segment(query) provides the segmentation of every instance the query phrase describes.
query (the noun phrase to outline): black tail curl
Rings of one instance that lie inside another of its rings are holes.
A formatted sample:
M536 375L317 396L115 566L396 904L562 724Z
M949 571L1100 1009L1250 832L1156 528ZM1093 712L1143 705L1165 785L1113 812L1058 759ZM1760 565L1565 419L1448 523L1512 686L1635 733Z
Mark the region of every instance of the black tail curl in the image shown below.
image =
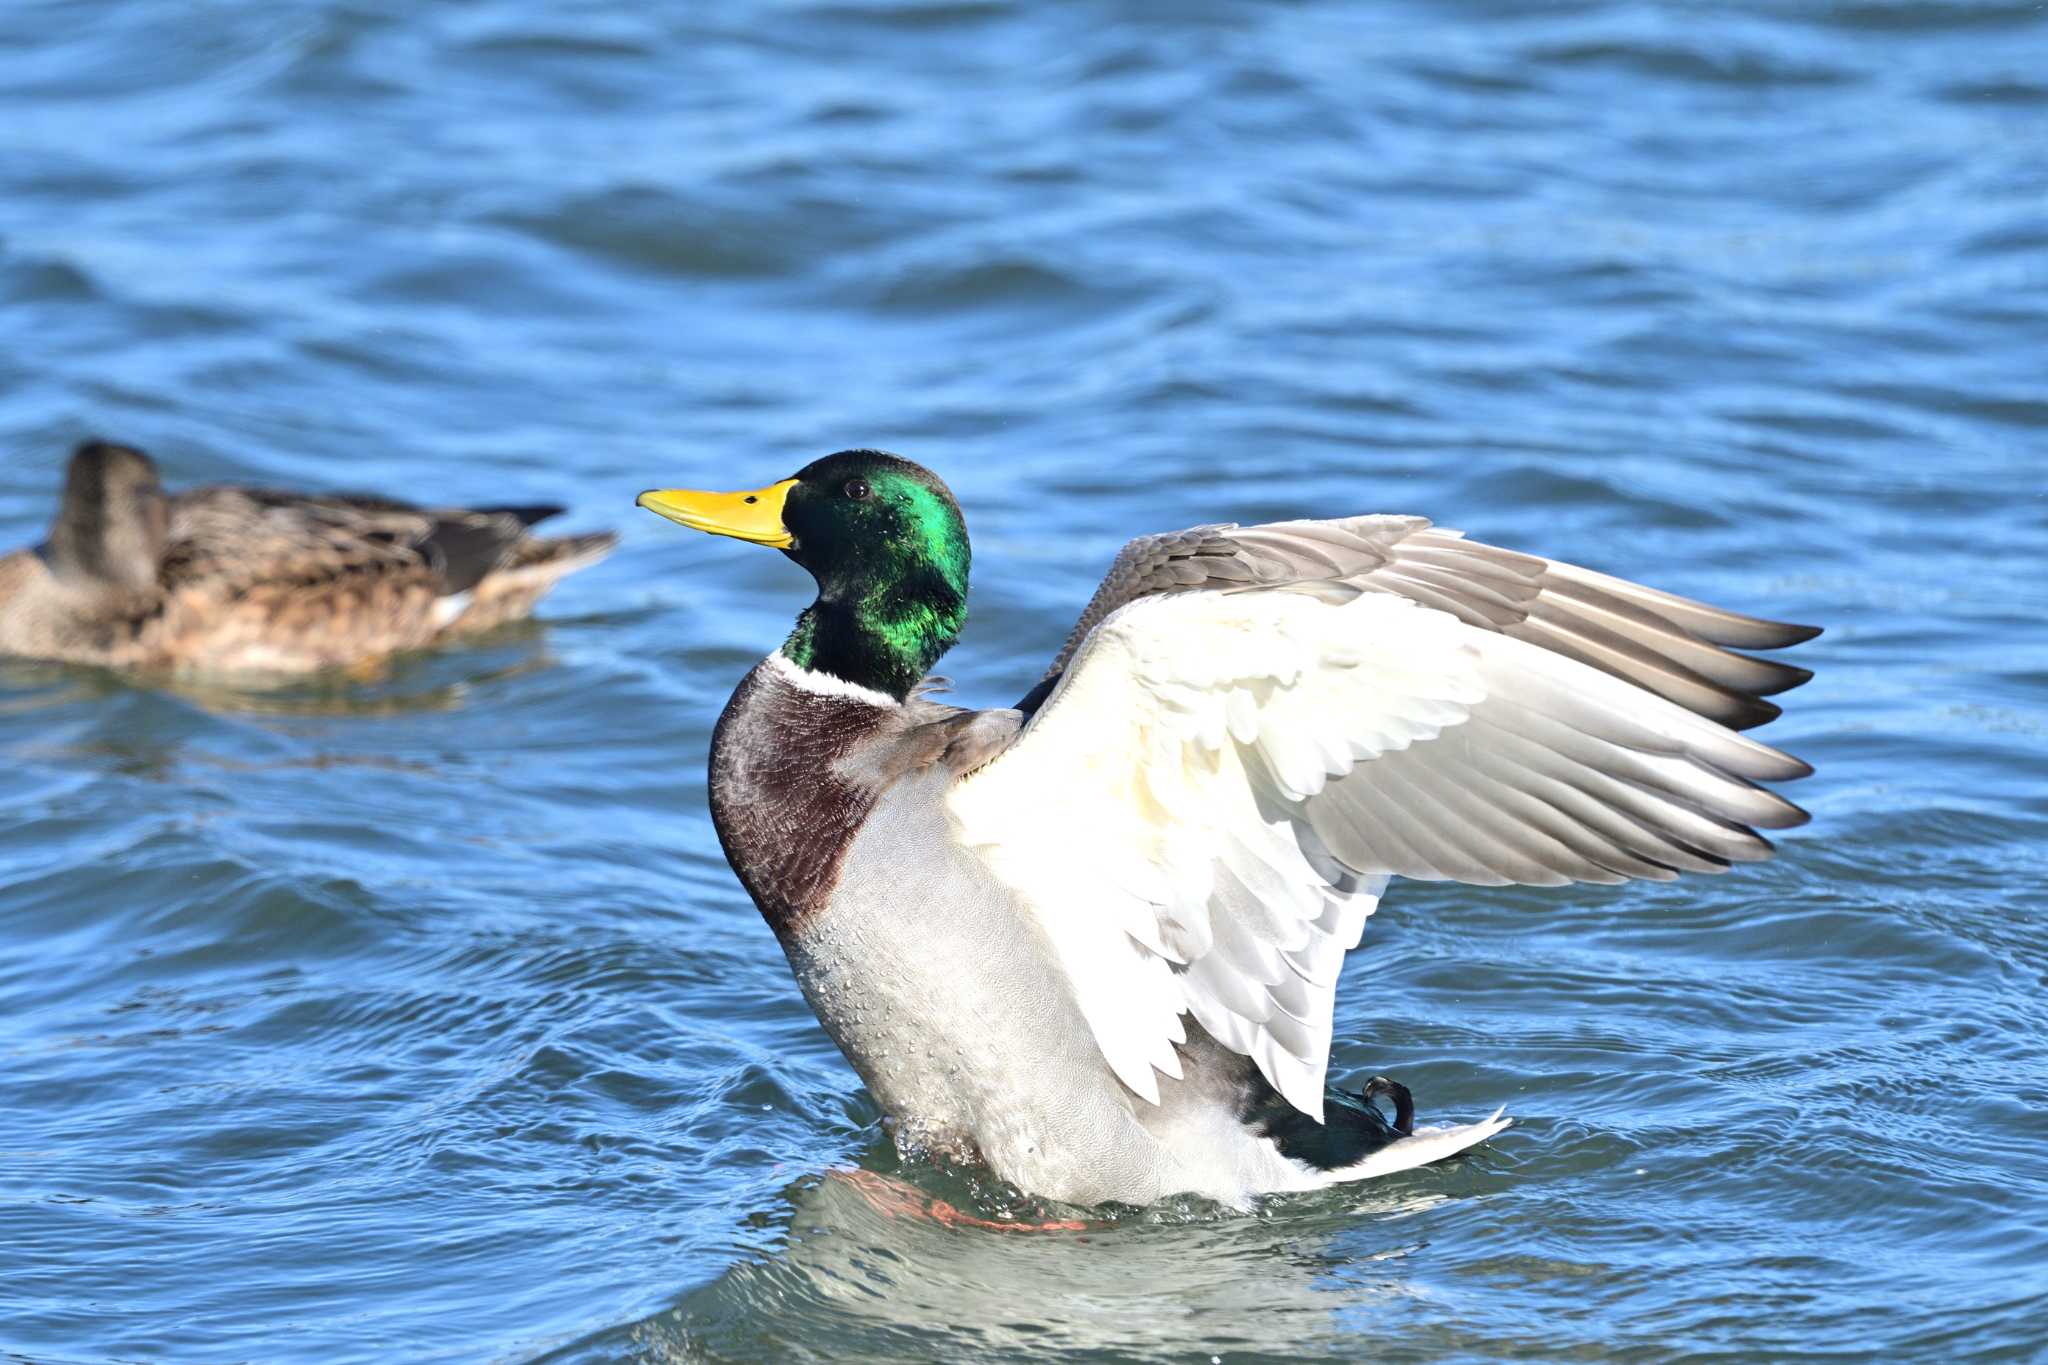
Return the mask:
M1411 1091L1404 1085L1383 1076L1375 1076L1368 1081L1362 1091L1356 1092L1356 1098L1370 1106L1375 1099L1383 1095L1389 1098L1396 1111L1391 1128L1401 1136L1413 1136L1414 1105Z
M1324 1121L1320 1123L1296 1108L1254 1072L1253 1082L1240 1116L1249 1128L1273 1140L1284 1156L1324 1170L1338 1170L1357 1164L1387 1145L1413 1133L1414 1105L1412 1094L1407 1086L1383 1076L1374 1076L1358 1091L1331 1089L1326 1093ZM1393 1107L1391 1123L1377 1102L1383 1098Z

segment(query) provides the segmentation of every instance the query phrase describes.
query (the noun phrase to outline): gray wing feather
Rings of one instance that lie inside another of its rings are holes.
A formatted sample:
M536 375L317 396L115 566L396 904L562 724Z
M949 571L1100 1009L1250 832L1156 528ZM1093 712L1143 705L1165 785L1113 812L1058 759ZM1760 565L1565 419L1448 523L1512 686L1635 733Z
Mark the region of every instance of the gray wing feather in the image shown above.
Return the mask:
M1383 515L1246 527L1223 523L1134 539L1125 546L1036 689L1021 705L1030 712L1062 674L1091 631L1120 607L1146 597L1194 591L1239 591L1253 588L1304 591L1336 603L1365 592L1395 593L1479 627L1544 647L1663 697L1701 716L1738 730L1762 724L1781 712L1764 698L1800 685L1811 671L1736 651L1780 648L1813 638L1819 629L1746 616L1577 567L1477 542L1419 517ZM1799 771L1768 774L1778 780L1805 772Z
M1245 546L1230 535L1239 528L1226 523L1140 537L1125 544L1043 678L1048 681L1058 678L1090 632L1118 608L1130 602L1155 595L1253 584L1263 581Z

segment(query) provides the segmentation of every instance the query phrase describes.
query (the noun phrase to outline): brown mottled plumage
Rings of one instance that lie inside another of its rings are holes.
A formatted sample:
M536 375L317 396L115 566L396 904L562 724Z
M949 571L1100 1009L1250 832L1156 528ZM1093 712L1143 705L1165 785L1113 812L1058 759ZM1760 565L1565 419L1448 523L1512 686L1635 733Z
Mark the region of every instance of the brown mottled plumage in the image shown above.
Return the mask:
M354 665L402 650L427 646L524 616L558 578L603 557L616 541L611 532L550 540L532 537L526 529L558 508L425 509L375 496L304 494L218 485L166 495L150 458L131 448L96 441L83 444L72 458L58 515L46 544L0 557L0 654L131 668L199 672L299 672Z

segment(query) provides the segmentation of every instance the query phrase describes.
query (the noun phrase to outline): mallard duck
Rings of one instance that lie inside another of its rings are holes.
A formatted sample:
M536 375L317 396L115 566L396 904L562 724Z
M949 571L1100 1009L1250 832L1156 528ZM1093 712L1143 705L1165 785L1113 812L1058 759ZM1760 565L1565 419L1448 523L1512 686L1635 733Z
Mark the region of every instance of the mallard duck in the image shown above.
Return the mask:
M138 449L90 440L77 448L69 463L59 510L46 543L0 558L0 654L127 668L215 673L290 673L356 665L522 617L559 577L601 559L616 542L610 532L549 540L530 536L527 527L562 510L552 506L423 509L382 497L294 493L225 485L166 494L153 461Z
M818 594L782 645L744 677L716 725L709 759L711 812L727 858L782 945L809 1003L883 1109L907 1151L980 1162L1028 1194L1074 1204L1144 1203L1185 1192L1242 1208L1258 1195L1330 1185L1433 1161L1492 1136L1507 1120L1417 1128L1407 1088L1380 1076L1353 1091L1326 1084L1339 969L1393 876L1495 885L1661 880L1765 858L1772 846L1754 831L1802 824L1805 812L1757 784L1807 776L1807 764L1735 732L1778 714L1765 697L1805 682L1810 672L1734 651L1786 647L1819 632L1721 610L1587 570L1470 541L1415 515L1204 526L1130 541L1044 675L1014 709L962 710L926 695L927 672L955 641L966 618L970 546L958 503L938 476L893 454L853 449L752 492L647 491L638 504L686 526L779 549L814 576Z

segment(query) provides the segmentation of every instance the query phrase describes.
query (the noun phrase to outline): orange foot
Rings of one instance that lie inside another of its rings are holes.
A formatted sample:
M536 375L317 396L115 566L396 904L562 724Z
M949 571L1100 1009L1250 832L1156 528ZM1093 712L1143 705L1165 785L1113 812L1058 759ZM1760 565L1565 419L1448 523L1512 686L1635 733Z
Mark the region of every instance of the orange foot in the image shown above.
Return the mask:
M928 1196L907 1181L865 1170L857 1169L831 1173L847 1181L879 1212L888 1216L927 1218L949 1227L970 1227L1009 1232L1074 1232L1091 1230L1092 1223L1076 1220L1057 1220L1042 1222L1005 1222L986 1219L966 1213L945 1201Z

